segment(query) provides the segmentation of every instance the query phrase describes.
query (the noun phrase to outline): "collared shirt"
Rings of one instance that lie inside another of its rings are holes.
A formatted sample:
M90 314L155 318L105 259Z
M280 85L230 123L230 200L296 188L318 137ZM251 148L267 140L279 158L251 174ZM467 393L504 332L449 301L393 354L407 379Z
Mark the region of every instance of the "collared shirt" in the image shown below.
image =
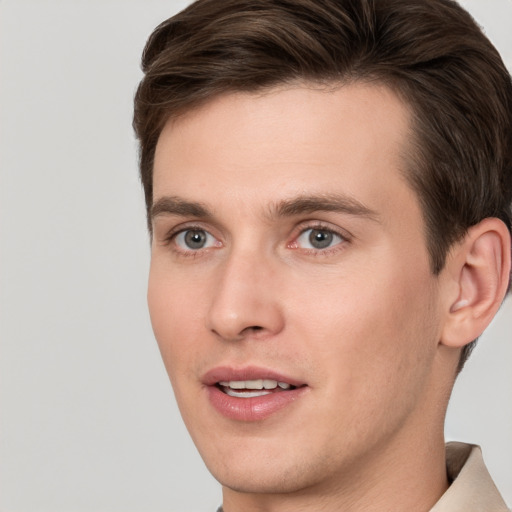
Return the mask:
M451 442L446 445L446 462L448 478L452 484L429 512L510 512L494 483L484 463L480 447L473 445L457 442ZM221 506L216 512L223 512Z
M447 457L447 468L448 478L452 483L445 493L429 512L510 512L496 487L484 463L480 448L475 445L456 442L451 442L446 445Z

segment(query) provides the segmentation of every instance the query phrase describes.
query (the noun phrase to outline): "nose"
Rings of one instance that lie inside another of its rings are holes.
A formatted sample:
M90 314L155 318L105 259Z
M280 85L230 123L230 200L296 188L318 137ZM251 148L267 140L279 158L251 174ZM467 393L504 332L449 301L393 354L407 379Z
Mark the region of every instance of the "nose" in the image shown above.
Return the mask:
M284 326L284 318L280 303L278 290L279 284L278 271L267 258L263 257L259 254L244 252L246 253L233 253L215 269L218 272L207 317L207 328L223 340L230 341L236 341L248 338L268 338L280 332Z

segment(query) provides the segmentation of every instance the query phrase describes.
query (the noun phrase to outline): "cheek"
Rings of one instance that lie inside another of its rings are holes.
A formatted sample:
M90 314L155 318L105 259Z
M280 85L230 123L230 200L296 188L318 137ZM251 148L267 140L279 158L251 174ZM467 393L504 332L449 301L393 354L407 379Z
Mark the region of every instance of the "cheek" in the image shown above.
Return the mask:
M305 353L314 361L318 387L323 390L325 400L319 401L316 418L320 424L337 424L340 431L344 431L348 442L356 442L364 429L367 433L368 443L393 430L422 402L422 396L426 393L429 373L435 356L434 330L427 320L432 299L428 293L419 295L413 282L404 275L384 277L366 275L365 279L346 279L344 284L329 289L329 293L315 294L310 303L312 308L297 317L304 319L298 329L305 334L304 341L307 345Z
M299 329L309 334L305 338L312 341L312 348L331 365L339 364L345 373L359 380L388 382L407 377L410 369L424 363L425 358L432 357L435 349L436 325L433 304L432 277L428 271L407 273L399 268L393 272L393 266L384 265L388 272L379 272L376 266L367 266L374 271L352 272L348 275L338 277L322 283L311 284L308 291L307 310L297 304L294 314L301 324Z
M149 278L147 300L153 331L169 376L174 385L174 377L177 372L186 365L186 361L194 357L196 346L193 340L198 338L196 332L200 323L198 302L192 300L191 294L185 293L188 288L180 286L179 281L168 275L168 272L162 272L157 268L151 267Z

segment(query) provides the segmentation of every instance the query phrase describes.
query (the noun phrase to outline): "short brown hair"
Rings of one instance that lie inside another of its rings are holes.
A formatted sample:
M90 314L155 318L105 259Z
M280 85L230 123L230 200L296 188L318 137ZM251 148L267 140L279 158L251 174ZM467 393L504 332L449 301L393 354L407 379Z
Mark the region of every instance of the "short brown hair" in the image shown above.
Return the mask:
M436 274L442 270L448 250L454 242L462 238L469 228L487 217L498 217L512 230L512 80L498 53L468 13L453 0L200 0L158 26L150 37L143 53L142 66L145 75L136 92L133 124L140 143L140 171L145 194L148 217L152 202L152 174L155 149L161 130L167 121L223 93L236 92L253 92L297 81L330 84L352 81L374 81L387 85L410 106L413 118L414 137L407 178L419 197L426 225L426 236L432 270ZM474 344L466 346L461 357L461 368Z

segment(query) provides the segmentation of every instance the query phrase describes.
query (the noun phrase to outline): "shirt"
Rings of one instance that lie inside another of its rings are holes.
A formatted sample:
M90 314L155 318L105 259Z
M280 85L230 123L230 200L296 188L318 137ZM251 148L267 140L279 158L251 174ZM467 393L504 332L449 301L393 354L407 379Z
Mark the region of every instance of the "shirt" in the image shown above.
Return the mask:
M451 442L446 445L447 457L447 468L448 478L452 483L445 493L429 512L510 512L496 487L484 463L479 446L455 442Z

